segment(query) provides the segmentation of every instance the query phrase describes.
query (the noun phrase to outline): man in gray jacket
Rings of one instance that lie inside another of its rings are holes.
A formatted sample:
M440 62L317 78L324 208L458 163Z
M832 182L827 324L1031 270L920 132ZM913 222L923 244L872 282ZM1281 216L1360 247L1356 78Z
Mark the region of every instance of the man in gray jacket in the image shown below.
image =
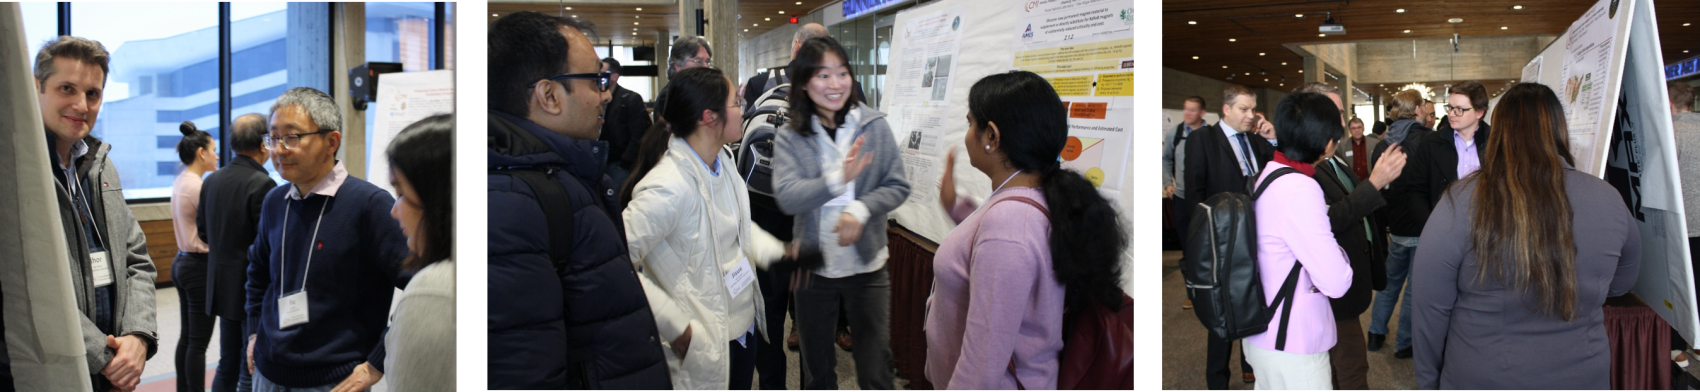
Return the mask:
M72 285L81 315L81 328L94 391L132 391L138 386L146 360L157 351L157 342L154 279L157 272L148 255L144 234L126 204L117 170L108 156L111 146L90 135L102 102L110 55L99 42L65 35L50 41L37 54L33 68L48 143L72 275Z

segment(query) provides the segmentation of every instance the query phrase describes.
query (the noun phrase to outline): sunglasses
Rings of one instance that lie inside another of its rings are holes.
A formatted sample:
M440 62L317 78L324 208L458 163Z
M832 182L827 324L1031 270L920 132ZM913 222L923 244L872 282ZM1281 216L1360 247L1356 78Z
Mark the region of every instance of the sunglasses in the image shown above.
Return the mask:
M565 79L591 79L596 81L596 87L598 92L607 92L611 87L611 72L598 72L596 73L588 73L564 74L550 77L546 79L552 81L557 81Z

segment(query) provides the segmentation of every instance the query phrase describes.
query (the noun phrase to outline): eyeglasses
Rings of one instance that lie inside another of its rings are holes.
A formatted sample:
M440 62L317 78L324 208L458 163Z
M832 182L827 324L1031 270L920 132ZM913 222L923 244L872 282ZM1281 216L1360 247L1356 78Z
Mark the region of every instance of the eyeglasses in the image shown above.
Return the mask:
M598 72L596 73L588 73L566 74L559 75L547 78L547 80L554 81L558 81L564 79L590 79L595 80L597 92L606 92L611 88L612 80L611 78L612 72Z
M710 58L690 58L685 61L686 65L691 65L703 67L712 67L712 62Z
M333 132L329 130L322 130L317 132L292 134L280 137L275 137L269 134L264 136L263 145L266 149L275 151L279 149L278 147L280 143L284 149L293 150L299 147L299 142L301 137L305 136L323 134Z
M1444 105L1446 112L1452 115L1463 115L1461 114L1477 109L1475 108L1460 108L1449 105Z

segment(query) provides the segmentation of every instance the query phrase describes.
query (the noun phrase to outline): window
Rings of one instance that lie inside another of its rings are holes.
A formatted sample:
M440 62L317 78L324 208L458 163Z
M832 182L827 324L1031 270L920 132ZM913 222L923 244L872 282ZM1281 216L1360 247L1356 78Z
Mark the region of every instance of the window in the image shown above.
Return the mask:
M438 50L434 44L435 33L439 27L435 18L436 3L424 2L365 3L365 61L402 63L402 72L408 72L444 69L437 62L436 55ZM368 129L375 126L377 110L366 110L364 116ZM367 143L366 156L371 157L374 150L380 150L388 147ZM449 61L450 57L445 54L443 61ZM378 76L381 85L382 76Z
M57 36L57 3L26 2L20 4L25 28L26 46L30 60L33 61L35 52L48 40Z
M232 78L230 119L252 113L266 115L277 98L291 87L310 87L332 94L330 75L323 71L311 71L326 67L330 60L330 6L323 3L239 3L231 3L231 69ZM279 184L285 183L273 165L266 164L267 173ZM221 147L221 154L234 159L234 151L226 152Z
M73 3L71 11L72 35L101 42L111 54L111 64L101 109L92 132L94 136L114 146L108 156L119 169L126 199L169 197L170 188L181 165L173 146L159 148L158 137L180 136L178 125L183 121L191 121L216 137L220 136L218 61L219 6L215 4L165 3ZM178 170L163 170L169 166Z
M652 92L657 90L654 85L656 77L650 76L631 76L623 75L618 78L617 85L638 94L645 103L651 100ZM595 50L599 59L611 57L620 62L622 68L637 65L653 65L656 63L647 61L639 62L632 57L632 46L614 46L612 55L610 55L608 46L596 46Z

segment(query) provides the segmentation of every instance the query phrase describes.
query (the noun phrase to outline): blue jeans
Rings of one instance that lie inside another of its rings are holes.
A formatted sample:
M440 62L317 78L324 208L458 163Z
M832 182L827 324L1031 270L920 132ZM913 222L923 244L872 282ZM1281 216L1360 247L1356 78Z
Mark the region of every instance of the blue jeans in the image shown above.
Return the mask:
M1388 334L1388 323L1395 305L1399 306L1400 314L1394 348L1400 350L1411 347L1410 314L1410 290L1404 290L1411 270L1411 265L1420 237L1391 236L1389 247L1389 254L1386 260L1387 287L1375 294L1369 333L1383 335Z
M260 372L255 372L252 376L254 392L328 392L333 390L338 385L335 383L316 387L304 388L297 388L278 385L267 379ZM369 392L370 388L365 391Z

